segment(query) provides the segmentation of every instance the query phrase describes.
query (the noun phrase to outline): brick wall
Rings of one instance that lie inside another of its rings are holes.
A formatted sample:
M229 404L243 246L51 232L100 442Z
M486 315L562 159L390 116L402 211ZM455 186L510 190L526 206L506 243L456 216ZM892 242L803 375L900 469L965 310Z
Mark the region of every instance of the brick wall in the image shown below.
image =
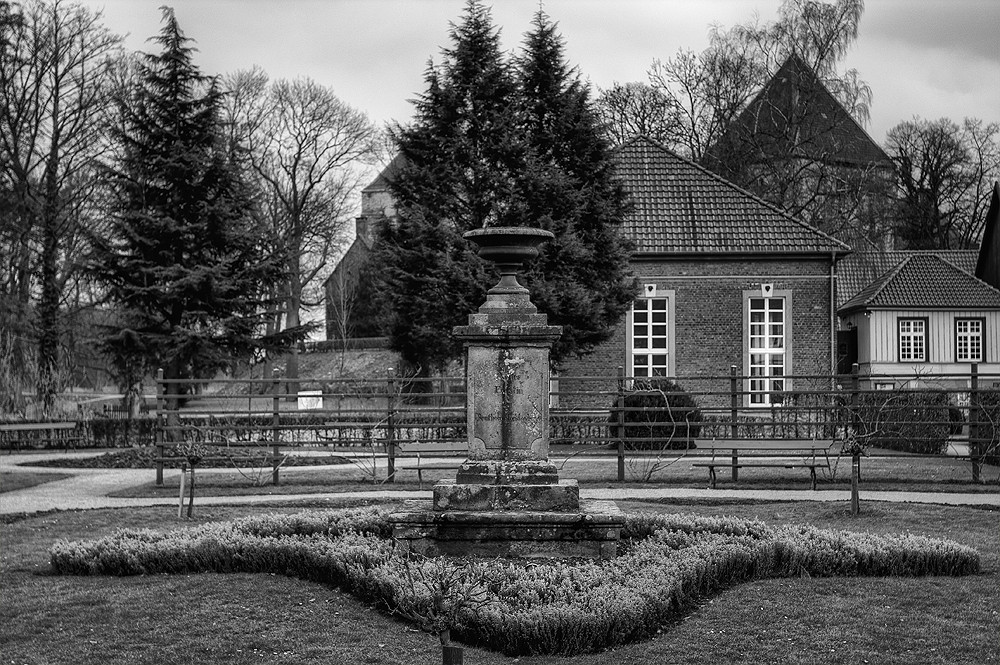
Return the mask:
M728 388L728 383L720 379L729 375L731 365L736 365L740 374L744 373L744 291L760 289L760 283L772 283L776 292L788 290L791 294L791 364L786 373L828 375L832 370L831 316L829 259L786 259L756 260L641 260L633 262L632 267L641 284L656 283L659 294L674 291L674 367L681 384L687 389L716 391ZM619 365L627 367L625 334L628 322L623 319L612 338L587 357L567 361L560 370L564 376L615 376ZM694 376L719 376L719 381L692 381ZM800 381L793 386L796 390L809 388L808 382Z

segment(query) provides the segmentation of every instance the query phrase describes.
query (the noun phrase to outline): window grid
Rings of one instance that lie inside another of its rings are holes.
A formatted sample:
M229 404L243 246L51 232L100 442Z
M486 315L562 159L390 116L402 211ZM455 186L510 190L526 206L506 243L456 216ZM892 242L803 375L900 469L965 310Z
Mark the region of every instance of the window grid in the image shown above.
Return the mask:
M632 319L632 376L639 377L668 376L668 300L665 298L637 299L633 304Z
M748 388L750 405L770 406L772 392L782 392L785 388L785 375L786 323L784 298L751 298L749 304L749 378Z
M983 358L983 325L981 320L975 319L957 319L956 324L956 361L963 362L981 362Z
M926 325L923 319L899 319L899 358L901 362L909 361L916 362L926 362Z

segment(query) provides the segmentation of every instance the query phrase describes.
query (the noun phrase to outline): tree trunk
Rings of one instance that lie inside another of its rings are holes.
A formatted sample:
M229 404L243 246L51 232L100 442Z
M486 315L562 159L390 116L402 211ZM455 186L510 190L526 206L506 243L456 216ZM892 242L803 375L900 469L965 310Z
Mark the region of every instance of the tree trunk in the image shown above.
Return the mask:
M57 390L57 377L59 358L59 309L61 290L58 280L57 265L59 242L59 187L58 183L59 153L58 147L60 142L59 125L60 112L58 87L53 96L52 119L53 126L45 172L44 198L42 204L42 253L40 258L42 282L42 290L39 305L38 334L38 395L44 416L52 411Z
M42 289L38 310L38 380L37 391L43 414L47 415L52 411L58 386L59 342L59 303L60 297L57 279L56 256L58 248L58 239L55 229L55 220L46 218L43 222L43 246L41 260Z
M286 313L286 329L293 330L300 326L300 314L302 287L299 277L300 271L300 260L297 252L293 251L289 264L290 279ZM286 359L286 366L285 377L292 380L286 384L288 395L295 396L298 392L298 384L295 380L299 378L298 363L298 343L292 346Z

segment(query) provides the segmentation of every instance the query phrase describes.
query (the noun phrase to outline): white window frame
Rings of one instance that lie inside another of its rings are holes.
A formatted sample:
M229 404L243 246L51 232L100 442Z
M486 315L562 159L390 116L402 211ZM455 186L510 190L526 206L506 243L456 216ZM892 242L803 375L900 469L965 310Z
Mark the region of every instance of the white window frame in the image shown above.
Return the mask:
M955 320L955 350L956 362L984 362L985 322L983 318L967 317L962 317Z
M773 393L783 393L791 390L792 344L792 294L790 290L773 290L770 295L763 296L760 289L743 291L744 317L743 347L744 363L744 405L753 408L763 408L778 404L772 398ZM772 316L779 312L778 303L780 303L780 317ZM758 320L758 313L763 316L763 321Z
M675 375L675 344L674 291L668 290L656 289L656 296L638 298L630 309L627 321L626 338L626 356L627 376L635 378L648 378L653 369L657 372L651 376L660 376L671 377ZM636 359L640 356L647 356L647 361L644 365L645 374L636 375ZM656 353L649 353L651 348ZM648 356L658 356L655 359Z
M897 355L899 363L916 362L928 362L928 338L927 334L928 324L928 319L919 317L901 317L897 319L897 334L896 338L897 344Z

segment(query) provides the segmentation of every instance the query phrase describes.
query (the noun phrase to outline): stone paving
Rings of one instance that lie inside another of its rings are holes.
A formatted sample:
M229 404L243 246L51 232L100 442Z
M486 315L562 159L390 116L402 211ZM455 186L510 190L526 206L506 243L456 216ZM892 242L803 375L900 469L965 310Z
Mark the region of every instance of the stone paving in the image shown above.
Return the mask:
M177 505L177 496L149 498L119 498L107 496L112 492L149 483L153 477L153 469L97 469L21 467L17 465L34 460L96 455L101 452L77 452L69 453L0 454L0 471L8 472L27 471L72 474L71 477L12 492L0 492L0 514L32 513L42 511L164 505ZM623 488L581 488L580 498L617 500L638 499L690 499L849 502L849 490L798 490L706 489L663 487ZM196 505L226 505L272 503L302 501L341 501L345 499L364 498L386 500L431 499L431 490L375 489L360 491L299 494L209 497L197 495ZM917 503L1000 508L1000 492L984 493L904 492L862 490L862 501ZM328 470L332 474L347 474L355 470L350 464L308 468ZM178 470L165 470L165 479L178 475Z

